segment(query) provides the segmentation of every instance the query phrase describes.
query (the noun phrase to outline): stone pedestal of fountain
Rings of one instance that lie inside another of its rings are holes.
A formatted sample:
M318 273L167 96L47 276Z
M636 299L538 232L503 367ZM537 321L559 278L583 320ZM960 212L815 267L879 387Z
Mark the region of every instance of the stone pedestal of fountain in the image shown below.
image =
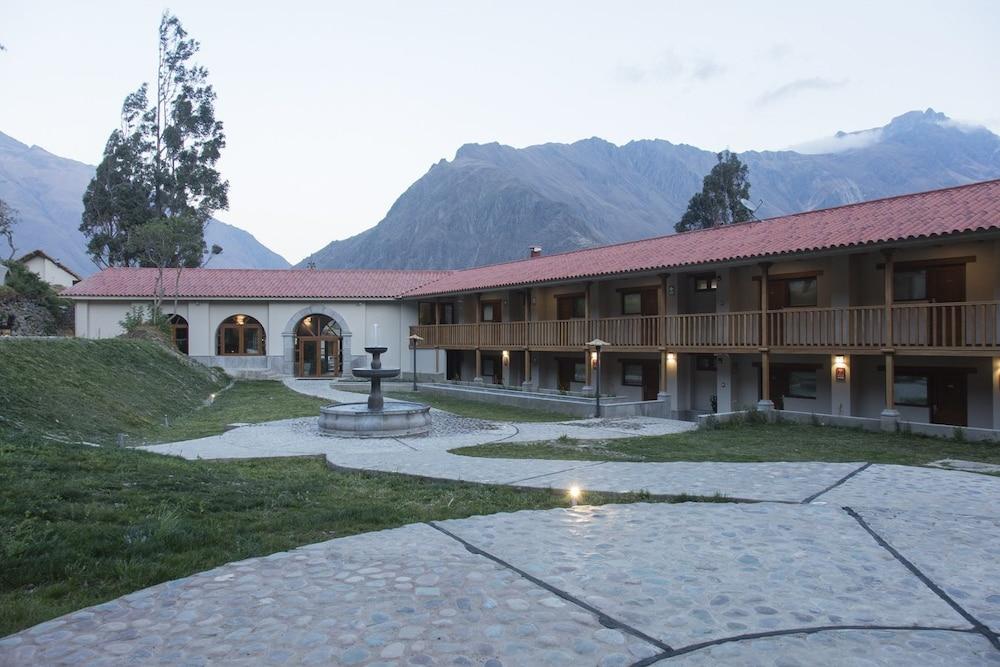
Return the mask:
M431 424L430 407L418 403L395 401L385 404L381 387L381 380L396 377L401 373L399 368L382 368L380 356L387 351L387 347L365 347L366 351L373 355L370 368L353 370L353 376L370 379L369 397L366 403L353 403L325 406L320 409L319 428L323 434L367 438L408 436L424 434L430 430Z

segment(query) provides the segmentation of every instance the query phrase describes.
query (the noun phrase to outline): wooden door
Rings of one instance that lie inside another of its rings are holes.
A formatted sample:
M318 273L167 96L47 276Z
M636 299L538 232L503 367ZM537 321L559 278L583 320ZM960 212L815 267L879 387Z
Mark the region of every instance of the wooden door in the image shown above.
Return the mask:
M646 289L641 292L641 314L644 316L654 316L658 314L659 308L659 301L657 289Z
M576 363L573 359L561 358L557 360L557 388L561 391L570 391L572 382L575 375L575 367Z
M449 380L462 380L462 352L459 350L446 350L446 378Z
M947 370L941 370L931 375L929 384L930 422L958 426L967 426L967 378L964 373Z
M965 301L965 264L958 264L935 267L927 272L927 297L933 303L960 303ZM932 342L939 346L953 347L961 345L963 338L962 310L960 306L937 309L937 316L931 319L932 335Z
M784 409L783 402L783 397L789 393L789 375L786 369L776 365L771 365L770 370L770 399L773 403L775 409L780 410Z
M643 362L642 381L642 401L652 401L656 400L659 389L659 363L654 360Z

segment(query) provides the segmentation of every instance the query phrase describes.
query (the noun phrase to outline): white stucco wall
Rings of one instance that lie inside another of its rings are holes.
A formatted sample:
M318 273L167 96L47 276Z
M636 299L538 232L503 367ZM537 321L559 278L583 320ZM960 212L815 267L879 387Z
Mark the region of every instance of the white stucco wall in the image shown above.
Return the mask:
M367 363L364 347L373 344L373 325L378 325L379 344L390 348L382 358L385 366L412 370L412 354L408 345L409 325L415 322L416 305L392 301L358 301L354 300L324 301L230 300L196 301L179 301L176 312L189 322L189 355L204 362L225 367L268 368L279 373L290 373L292 333L299 320L306 315L314 313L326 314L338 320L344 331L345 350L344 367L350 369L352 357L356 364ZM121 322L132 307L148 307L148 300L76 300L76 335L89 338L107 338L122 334ZM264 327L266 339L266 353L263 357L217 357L218 326L233 315L246 315L254 318ZM173 300L162 303L164 313L173 314L175 310ZM427 365L434 366L434 357L431 353ZM443 358L440 364L443 373Z
M64 288L72 286L77 279L74 275L66 271L50 260L44 257L35 256L24 262L24 265L43 280L54 286L58 286Z

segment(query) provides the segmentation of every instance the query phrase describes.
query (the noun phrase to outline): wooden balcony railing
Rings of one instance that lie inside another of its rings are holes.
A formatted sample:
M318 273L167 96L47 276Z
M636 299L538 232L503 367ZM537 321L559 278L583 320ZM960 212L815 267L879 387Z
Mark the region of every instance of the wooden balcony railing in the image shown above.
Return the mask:
M766 312L767 347L784 350L821 351L875 351L891 347L903 350L1000 351L1000 301L939 304L933 303L894 304L891 309L893 336L888 340L884 306L857 306L837 308L794 308ZM652 316L494 323L413 326L410 330L426 339L419 346L461 349L582 349L594 337L608 341L615 350L643 349L756 351L761 345L761 311L741 312Z
M768 345L777 348L791 347L798 348L828 348L835 347L847 349L886 347L886 336L884 318L885 311L883 306L866 306L841 308L807 309L794 308L767 312L768 334Z

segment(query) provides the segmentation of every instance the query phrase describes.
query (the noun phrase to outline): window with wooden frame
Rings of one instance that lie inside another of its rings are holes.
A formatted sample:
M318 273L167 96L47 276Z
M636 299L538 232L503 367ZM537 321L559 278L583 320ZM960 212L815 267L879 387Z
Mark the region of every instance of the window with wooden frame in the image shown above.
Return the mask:
M498 299L496 300L481 301L480 306L480 314L482 322L502 322L502 301Z
M659 308L658 287L643 287L641 288L629 288L620 290L621 294L621 311L623 315L650 316L658 314Z
M622 361L622 385L627 386L643 386L643 364L640 362Z
M901 373L897 372L894 377L894 390L895 404L900 406L921 407L929 407L929 374L909 371Z
M435 314L436 304L432 302L418 302L418 325L432 325L436 323Z
M450 302L438 303L439 309L440 324L456 324L454 303Z
M804 307L816 307L818 303L818 280L819 272L809 272L811 273L789 274L768 277L768 310L779 310L787 308Z
M940 303L965 301L966 263L975 260L974 256L933 260L910 262L901 262L894 265L893 282L893 294L895 302L912 302L927 301Z
M217 355L222 356L259 356L265 354L265 333L264 329L257 320L249 316L240 314L229 317L219 326L217 340Z
M176 349L181 353L185 355L189 354L189 332L188 323L184 317L174 314L169 319L169 323L172 341Z
M586 317L586 297L584 293L556 295L557 313L557 320L581 319Z
M818 391L817 367L808 365L776 364L771 366L771 375L772 395L779 397L810 399L816 399Z
M718 277L713 275L694 276L694 292L712 292L718 290Z

